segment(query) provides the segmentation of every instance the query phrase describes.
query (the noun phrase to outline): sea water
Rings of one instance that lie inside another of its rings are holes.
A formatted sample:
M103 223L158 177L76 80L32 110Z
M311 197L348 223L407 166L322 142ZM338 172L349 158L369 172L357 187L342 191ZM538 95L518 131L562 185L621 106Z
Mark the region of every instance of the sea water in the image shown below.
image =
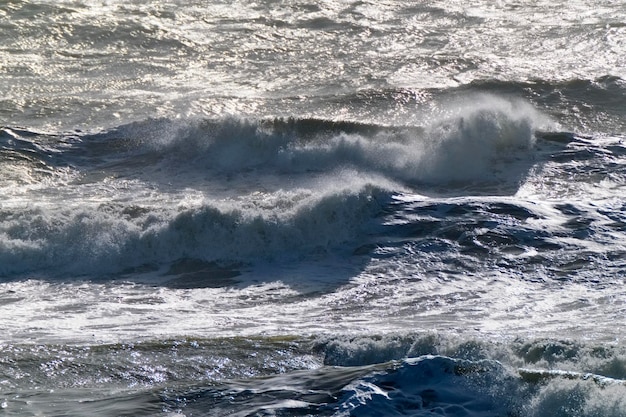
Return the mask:
M361 1L309 0L263 1L2 0L0 12L0 416L626 416L626 25L626 6L616 1Z

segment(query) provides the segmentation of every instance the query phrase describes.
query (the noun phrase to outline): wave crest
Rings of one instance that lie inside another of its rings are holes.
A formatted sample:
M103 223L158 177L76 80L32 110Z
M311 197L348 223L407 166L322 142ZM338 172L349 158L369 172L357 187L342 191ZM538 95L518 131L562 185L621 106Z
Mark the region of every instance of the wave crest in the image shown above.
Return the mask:
M245 200L205 201L195 206L170 209L128 205L116 203L102 204L91 208L83 206L61 210L42 207L29 210L4 210L0 215L0 276L43 271L48 274L98 275L117 272L145 265L164 265L181 259L192 258L205 261L250 262L261 260L297 258L315 252L332 250L361 236L365 231L367 222L381 207L388 194L385 190L365 186L355 190L341 188L319 195L303 190L271 195L256 193Z
M92 154L104 151L99 157L124 175L137 175L135 171L123 170L127 166L136 167L140 161L153 178L164 174L181 176L193 172L210 172L215 177L251 173L266 175L317 176L343 169L352 169L364 175L374 174L395 182L414 187L464 185L475 183L497 183L518 184L533 163L534 131L544 123L542 116L525 102L485 96L468 103L451 103L439 114L425 118L421 126L390 127L349 122L308 119L247 120L234 118L195 121L151 120L126 125L105 133L84 138L83 144ZM118 158L128 158L124 161L111 161Z

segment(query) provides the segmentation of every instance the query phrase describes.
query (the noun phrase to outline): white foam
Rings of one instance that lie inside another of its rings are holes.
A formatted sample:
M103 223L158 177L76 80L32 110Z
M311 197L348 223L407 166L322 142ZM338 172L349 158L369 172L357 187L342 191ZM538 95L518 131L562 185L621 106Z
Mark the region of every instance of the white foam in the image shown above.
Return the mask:
M602 386L591 380L563 378L558 378L551 381L539 390L538 394L534 396L525 408L525 415L532 417L555 416L578 416L585 417L589 416L616 417L626 415L626 388L623 383L609 386Z

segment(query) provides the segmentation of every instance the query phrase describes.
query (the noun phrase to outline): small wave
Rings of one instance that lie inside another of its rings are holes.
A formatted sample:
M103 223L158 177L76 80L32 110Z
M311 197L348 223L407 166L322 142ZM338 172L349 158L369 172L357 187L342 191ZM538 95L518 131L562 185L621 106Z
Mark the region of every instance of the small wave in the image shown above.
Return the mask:
M626 411L624 370L624 348L619 346L588 346L577 343L554 340L516 341L498 344L463 338L450 338L435 334L415 335L391 335L335 338L323 342L320 346L324 353L326 365L347 366L355 377L344 386L337 402L329 405L334 411L334 416L365 415L430 416L434 415L457 416L494 416L498 415L525 416L557 415L562 416L620 416Z
M383 415L406 416L497 416L501 415L522 416L544 416L548 415L569 416L620 416L626 411L626 402L624 398L624 381L607 384L607 378L559 372L550 372L551 381L547 384L537 384L536 378L529 378L529 371L523 370L518 374L508 370L498 362L490 360L470 361L438 356L423 356L418 358L401 361L383 371L378 371L357 379L344 388L334 416L376 416Z
M163 399L171 408L201 414L208 410L226 413L288 415L308 415L342 417L353 416L387 416L420 417L443 416L453 417L538 416L555 415L564 417L585 416L622 416L626 408L623 380L611 385L599 384L590 377L573 378L561 372L551 372L551 380L540 382L528 376L528 371L518 371L492 359L471 360L438 355L425 355L373 365L346 367L323 367L315 370L295 371L269 377L231 381L205 389L197 388L178 393L170 392Z
M516 369L552 370L557 369L575 374L587 374L602 375L608 379L626 380L626 349L619 345L596 345L564 340L545 339L531 340L517 339L507 343L496 344L465 337L453 337L435 333L397 334L392 333L385 335L355 336L319 338L315 349L323 352L325 364L331 366L364 366L426 355L447 356L472 361L487 359L495 359Z

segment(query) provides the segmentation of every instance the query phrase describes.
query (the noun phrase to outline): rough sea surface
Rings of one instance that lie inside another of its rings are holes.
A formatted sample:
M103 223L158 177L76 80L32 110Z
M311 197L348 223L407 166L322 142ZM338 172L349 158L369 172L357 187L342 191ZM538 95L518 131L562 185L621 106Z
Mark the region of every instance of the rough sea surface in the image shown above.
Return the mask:
M272 416L625 417L626 407L626 4L610 0L533 1L267 0L258 1L134 0L0 0L0 416Z

